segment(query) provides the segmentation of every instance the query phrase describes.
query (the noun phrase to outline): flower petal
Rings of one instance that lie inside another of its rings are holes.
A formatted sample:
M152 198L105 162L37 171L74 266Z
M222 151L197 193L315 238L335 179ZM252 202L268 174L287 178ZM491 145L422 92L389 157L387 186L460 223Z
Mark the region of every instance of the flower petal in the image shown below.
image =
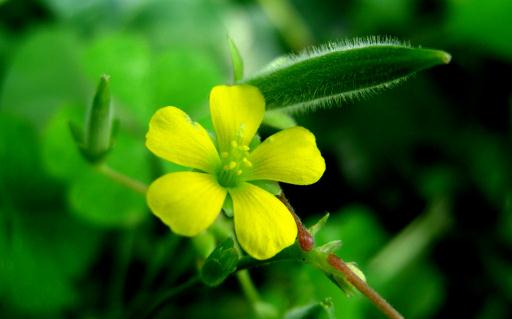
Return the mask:
M213 176L207 174L195 172L178 172L165 175L154 181L150 186L147 192L147 202L153 213L172 229L175 233L186 236L194 236L206 229L212 224L218 215L221 209L227 193L225 189L218 185Z
M325 162L317 147L314 135L309 131L302 127L293 127L279 132L269 137L252 152L249 159L253 165L252 175L247 180L270 180L299 185L307 185L312 184L318 181L325 171Z
M265 111L265 101L259 90L255 87L247 85L239 85L235 86L217 86L212 89L210 96L210 109L212 120L217 136L217 140L221 151L228 151L232 141L246 145L250 143L262 121Z
M158 110L151 119L149 126L149 130L146 136L146 147L158 156L177 164L198 169L208 172L213 172L220 161L218 153L207 131L199 124L192 121L185 112L176 107L168 106Z
M246 252L254 258L261 260L271 258L283 249L293 244L297 235L297 227L293 217L286 207L274 196L258 187L248 183L244 183L238 187L228 190L233 201L235 230L239 243Z

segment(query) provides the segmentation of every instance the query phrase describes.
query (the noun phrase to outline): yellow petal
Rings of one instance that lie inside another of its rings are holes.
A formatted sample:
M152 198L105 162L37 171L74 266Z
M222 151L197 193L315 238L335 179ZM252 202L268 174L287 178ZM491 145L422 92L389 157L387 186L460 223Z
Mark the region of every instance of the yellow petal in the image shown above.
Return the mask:
M187 114L176 107L168 106L158 110L151 119L149 126L149 130L146 136L146 145L154 154L167 160L180 165L194 168L208 172L213 172L220 161L218 153L207 131L199 124L191 121Z
M261 260L271 258L283 249L293 244L297 235L297 227L293 217L284 204L271 194L258 187L248 183L244 183L238 187L228 190L233 201L235 230L239 243L246 252L254 258Z
M194 236L206 229L212 224L218 215L221 209L227 193L225 189L218 185L213 176L209 174L194 172L178 172L165 175L154 181L150 186L147 192L147 199L148 205L154 214L172 229L175 233L186 236Z
M270 180L299 185L308 185L317 182L325 171L325 162L318 149L316 144L314 135L309 131L302 127L293 127L279 132L269 137L252 152L249 159L253 165L252 176L247 180Z
M240 85L236 86L217 86L212 89L210 96L210 109L213 123L216 133L219 146L221 151L227 151L234 140L237 144L248 145L254 136L263 118L265 111L265 101L259 90L255 87L247 85Z

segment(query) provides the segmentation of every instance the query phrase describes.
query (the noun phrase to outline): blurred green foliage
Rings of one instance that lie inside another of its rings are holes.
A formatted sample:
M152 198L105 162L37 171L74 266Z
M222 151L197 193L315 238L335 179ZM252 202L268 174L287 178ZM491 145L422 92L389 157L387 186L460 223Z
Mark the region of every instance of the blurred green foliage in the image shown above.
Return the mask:
M338 253L347 261L356 261L374 287L408 318L511 318L512 296L512 223L511 146L512 1L438 0L288 1L294 17L284 27L268 17L268 1L156 0L89 0L85 1L57 0L0 1L0 318L93 318L134 316L167 291L195 274L197 259L191 242L173 235L150 214L142 196L111 181L86 163L81 157L69 133L68 120L80 124L101 74L110 74L113 105L121 124L114 149L106 160L110 166L145 183L178 167L160 162L144 148L144 136L150 115L164 104L178 106L203 124L208 125L208 94L213 85L232 81L226 34L230 34L244 59L247 77L253 75L272 59L304 43L316 44L347 37L386 34L420 45L439 48L453 54L452 64L417 75L407 83L380 95L334 108L294 116L298 123L312 130L327 161L327 173L317 185L301 190L285 185L284 189L300 216L310 225L328 209L332 217L316 239L318 245L339 238L344 243ZM348 298L319 271L301 264L281 263L252 271L263 298L283 315L291 308L317 304L331 296L336 318L375 318L379 316L366 299L359 295ZM216 289L197 286L178 296L161 312L161 318L250 318L254 315L232 277ZM385 254L387 245L440 201L446 203L444 212L452 225L430 223L419 235L425 245L406 247L418 253L397 266L392 277L372 266L375 258L392 260L401 251ZM294 119L276 117L275 127L290 125ZM294 21L299 21L301 33L294 34ZM266 126L263 136L274 130Z

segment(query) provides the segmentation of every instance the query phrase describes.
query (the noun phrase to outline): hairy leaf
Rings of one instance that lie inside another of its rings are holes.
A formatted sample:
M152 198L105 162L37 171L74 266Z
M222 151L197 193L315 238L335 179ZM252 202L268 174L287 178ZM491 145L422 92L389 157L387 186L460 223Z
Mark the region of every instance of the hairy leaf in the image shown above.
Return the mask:
M360 98L397 84L417 72L435 65L448 63L452 57L447 53L439 50L416 48L401 43L395 40L374 37L366 39L359 39L337 43L333 43L317 48L312 48L299 55L278 59L260 74L245 82L260 88L265 98L268 110L273 109L285 108L289 110L305 110L321 107L338 105L342 102L356 98Z

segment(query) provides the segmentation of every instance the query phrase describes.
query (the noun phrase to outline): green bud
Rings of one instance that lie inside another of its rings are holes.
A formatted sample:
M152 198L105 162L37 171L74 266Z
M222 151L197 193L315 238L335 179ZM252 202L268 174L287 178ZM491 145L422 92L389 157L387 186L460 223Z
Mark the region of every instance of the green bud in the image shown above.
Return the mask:
M113 119L112 108L110 98L109 81L110 77L104 74L101 78L91 107L88 111L85 121L84 147L84 151L87 157L91 161L96 162L102 159L110 150L112 146Z
M117 130L118 122L113 120L112 107L110 102L109 79L109 75L102 75L92 105L88 110L85 119L85 130L82 130L79 126L74 123L69 123L71 134L85 159L92 163L96 163L102 160L107 153L111 150L113 143L113 137Z
M216 286L220 284L232 273L237 269L238 262L240 257L238 252L234 245L233 239L229 237L217 246L213 252L209 255L200 271L201 280L208 286Z

